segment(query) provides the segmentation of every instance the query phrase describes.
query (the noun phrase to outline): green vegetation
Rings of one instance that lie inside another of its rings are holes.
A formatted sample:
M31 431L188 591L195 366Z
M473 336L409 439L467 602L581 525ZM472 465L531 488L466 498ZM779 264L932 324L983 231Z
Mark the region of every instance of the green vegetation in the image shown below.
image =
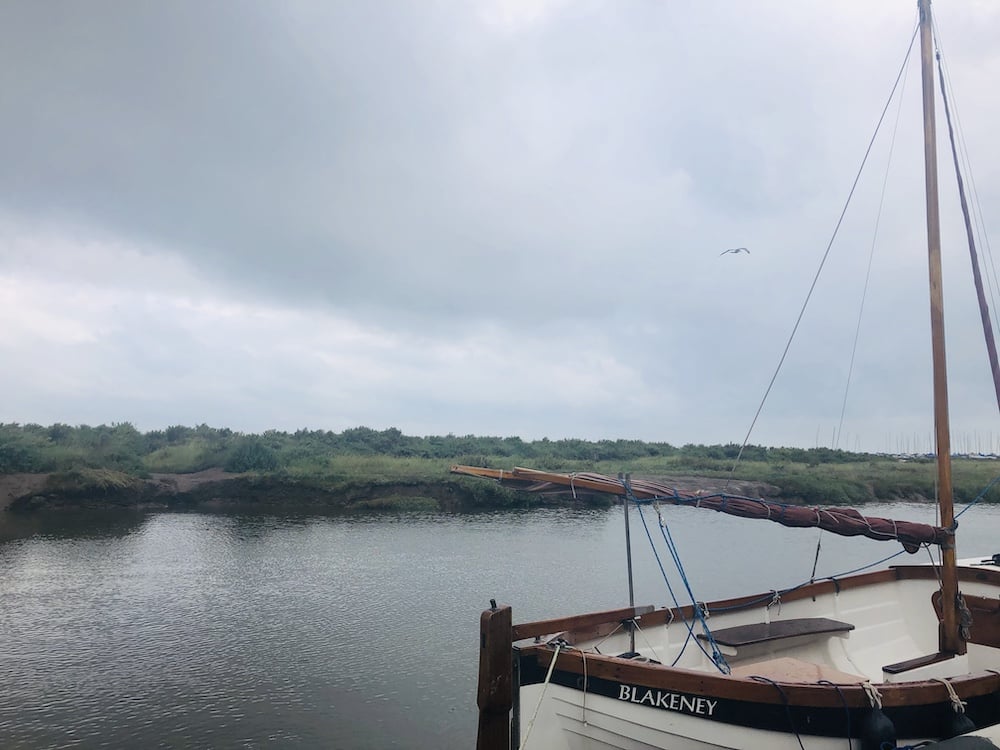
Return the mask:
M739 445L683 446L627 440L524 440L514 437L439 436L411 437L394 428L379 431L361 426L338 433L327 431L267 432L249 435L202 425L192 428L178 425L142 434L129 423L96 426L0 424L0 474L53 472L48 490L128 494L143 479L155 473L191 473L214 467L255 477L253 487L283 489L290 498L310 491L343 493L363 508L419 508L441 503L446 482L462 488L464 506L482 507L536 502L486 481L449 476L448 466L455 463L504 468L520 465L557 471L593 471L613 475L623 471L642 476L729 478ZM732 478L773 485L775 497L813 504L857 504L872 500L934 498L934 462L925 458L900 458L825 449L768 448L748 445ZM957 459L954 468L956 502L965 503L977 496L1000 471L997 461ZM1000 489L991 488L985 499L1000 502Z
M143 484L135 477L122 472L108 469L101 469L79 468L55 473L50 477L47 487L50 491L73 492L87 494L115 494L127 491L138 492Z

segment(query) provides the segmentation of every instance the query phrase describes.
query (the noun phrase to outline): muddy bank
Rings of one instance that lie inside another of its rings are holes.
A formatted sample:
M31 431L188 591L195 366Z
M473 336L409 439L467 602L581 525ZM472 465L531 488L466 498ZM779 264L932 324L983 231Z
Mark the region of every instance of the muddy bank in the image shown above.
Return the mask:
M49 479L49 474L34 474L19 473L15 474L0 475L0 511L6 510L15 500L30 496L42 490Z
M246 506L268 508L291 507L336 510L392 510L413 509L450 511L552 505L608 506L615 500L607 495L572 493L537 495L520 493L480 479L443 476L440 481L387 479L366 481L352 480L338 481L296 478L285 475L262 475L227 473L218 467L191 474L152 474L146 479L107 470L82 470L52 474L24 474L0 475L0 508L15 512L29 512L46 509L73 508L225 509ZM737 495L780 497L780 488L758 482L741 482L691 476L662 477L681 490L726 491Z
M105 470L84 470L51 474L0 475L0 511L29 512L46 509L83 508L216 509L247 506L262 507L304 506L318 509L417 509L454 510L546 504L549 499L525 497L491 483L444 478L440 481L390 480L323 482L280 475L235 474L215 468L192 474L152 474L147 479Z

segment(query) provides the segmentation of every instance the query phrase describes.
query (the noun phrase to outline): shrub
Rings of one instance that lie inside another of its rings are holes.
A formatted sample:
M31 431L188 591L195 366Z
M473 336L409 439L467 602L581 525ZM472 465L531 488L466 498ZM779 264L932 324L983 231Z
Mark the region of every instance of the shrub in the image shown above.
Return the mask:
M229 472L266 471L275 471L278 467L278 461L276 453L257 436L249 436L239 439L226 460L224 468Z

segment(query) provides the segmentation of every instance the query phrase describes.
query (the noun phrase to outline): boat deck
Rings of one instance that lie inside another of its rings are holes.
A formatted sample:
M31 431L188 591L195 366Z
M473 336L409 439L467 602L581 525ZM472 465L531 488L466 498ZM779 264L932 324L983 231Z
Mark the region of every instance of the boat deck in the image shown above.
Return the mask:
M720 667L712 658L713 650L720 654L734 676L757 676L771 680L791 682L829 682L843 684L899 682L951 677L977 670L1000 668L1000 602L996 598L996 584L977 584L987 596L978 595L974 573L962 587L976 614L981 645L972 640L967 656L939 655L935 598L938 590L936 576L907 576L905 582L889 577L878 584L762 606L727 611L718 607L707 621L709 631L705 632L700 624L677 618L658 623L655 614L637 618L634 635L623 625L589 633L560 634L576 647L596 653L627 656L635 659L718 674Z

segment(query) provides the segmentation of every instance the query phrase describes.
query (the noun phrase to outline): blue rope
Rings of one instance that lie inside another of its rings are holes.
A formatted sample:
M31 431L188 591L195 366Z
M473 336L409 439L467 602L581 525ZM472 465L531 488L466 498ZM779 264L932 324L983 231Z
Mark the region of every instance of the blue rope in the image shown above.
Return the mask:
M643 512L641 507L639 507L639 514L653 553L667 588L675 607L679 607L680 605L671 585L660 557L657 551L650 532Z
M667 525L660 523L661 533L675 562L678 572L691 600L693 611L711 648L712 653L710 657L722 673L730 674L730 668L712 634L703 610L698 604L692 590L678 552Z
M836 574L832 576L827 576L819 580L830 580L854 574L878 566L904 554L909 554L904 550L898 550L898 551L882 559L857 568Z
M755 606L773 600L775 592L779 597L804 587L815 581L807 580L799 584L767 594L747 602L727 607L718 607L714 609L719 612L736 611ZM905 550L900 550L888 556L879 560L854 569L823 577L817 580L826 580L835 581L840 578L867 570L883 564L906 553Z
M1000 474L986 485L986 487L955 516L956 519L982 500L990 489L998 482L1000 482Z
M713 637L702 609L695 598L675 544L667 526L663 523L661 518L660 530L682 582L691 600L694 615L702 627L703 632L711 647L710 655L695 637L695 641L701 649L713 662L723 674L730 674L730 668ZM657 553L647 526L644 515L640 512L641 518L655 556L661 568L661 572L667 581L667 576ZM626 502L633 502L638 506L627 477L622 480L626 495ZM684 619L685 624L688 630L688 641L693 635L693 624ZM668 580L667 585L675 604L680 609Z
M659 529L692 602L693 610L712 648L711 655L694 635L694 623L681 616L689 636L672 665L676 664L683 654L688 642L693 638L706 657L712 660L723 673L729 674L729 666L713 637L700 607L695 599L668 526L661 522ZM681 606L671 585L642 511L641 506L664 500L677 505L696 505L699 500L718 496L724 502L731 497L740 499L759 501L753 498L732 496L721 493L693 498L683 498L675 491L673 496L657 496L640 500L634 496L627 481L623 480L627 502L631 502L637 507L652 550L675 607L679 611ZM805 581L799 584L768 594L740 604L714 608L718 612L731 612L754 607L772 600L775 593L780 596L793 592L813 582ZM819 579L831 581L880 566L904 554L906 550L900 550L881 559L859 567ZM956 519L982 501L991 488L1000 481L1000 474L987 484L979 494L955 515ZM787 504L773 503L782 509L782 515Z
M650 546L661 572L662 576L670 594L675 609L680 611L681 606L675 594L657 550L643 512L641 507L639 507L639 512ZM681 612L680 618L688 633L688 635L677 656L671 664L671 666L676 666L686 649L689 642L694 638L696 643L708 659L713 658L695 637L694 630L694 623L687 620Z

